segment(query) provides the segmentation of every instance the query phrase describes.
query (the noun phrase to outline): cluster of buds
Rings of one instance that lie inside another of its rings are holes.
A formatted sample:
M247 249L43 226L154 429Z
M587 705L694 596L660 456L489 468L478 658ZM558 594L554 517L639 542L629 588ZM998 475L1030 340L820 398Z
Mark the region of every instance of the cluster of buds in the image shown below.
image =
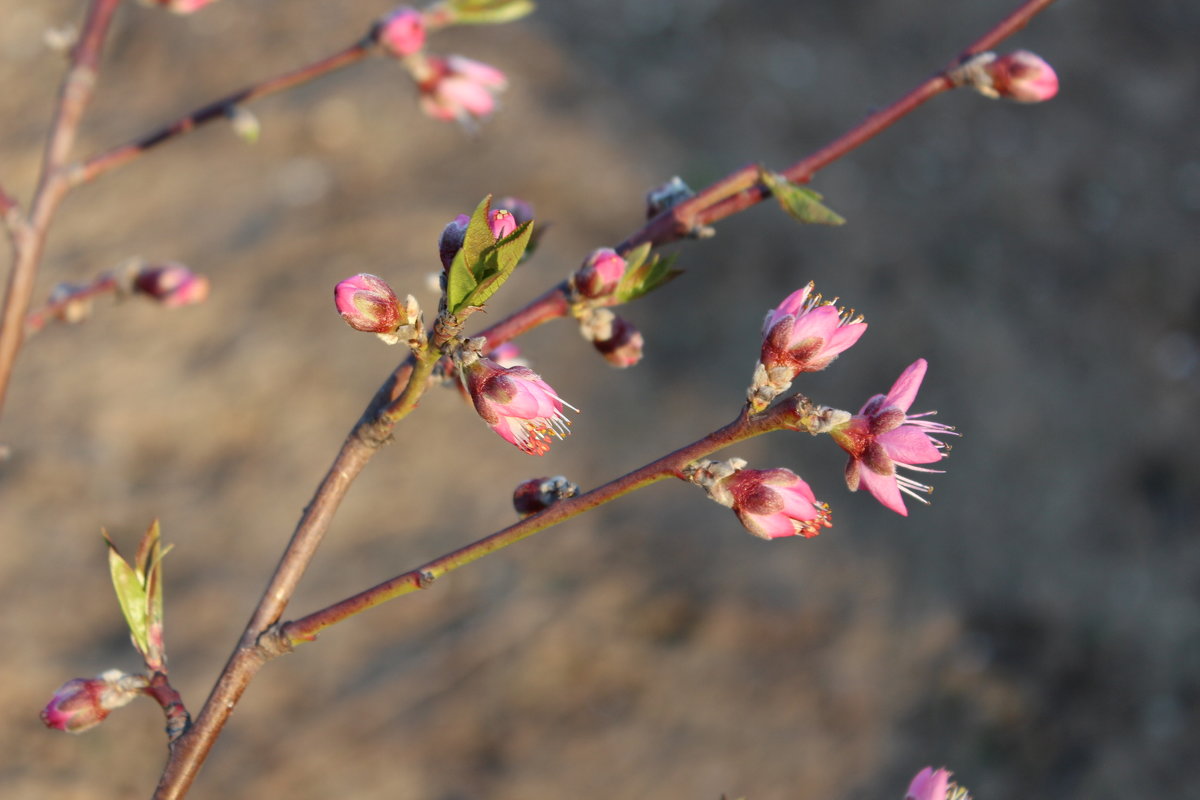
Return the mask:
M958 784L950 781L952 773L945 769L935 770L929 766L919 772L912 780L905 796L905 800L971 800L969 792Z
M948 74L948 78L957 86L969 87L990 98L1004 98L1023 103L1037 103L1049 100L1057 94L1059 86L1058 78L1054 69L1041 57L1029 51L1020 50L999 56L991 52L980 53L968 58Z
M115 709L125 706L146 689L149 683L143 675L130 675L114 669L105 672L94 678L88 679L79 678L68 681L59 688L39 715L47 727L71 733L81 733L98 725Z
M868 327L859 314L835 306L837 299L825 301L820 294L812 292L815 284L811 283L790 295L766 316L763 327L763 341L748 396L751 409L755 412L762 411L780 394L788 390L799 373L823 370L841 353L856 343Z
M580 323L580 332L613 367L626 368L637 364L643 356L644 339L639 330L631 323L602 305L613 302L613 296L626 273L628 265L627 260L611 248L600 248L593 251L570 278L569 283L577 300L575 315Z
M423 51L430 20L421 11L405 6L395 10L379 21L374 30L375 39L386 52L402 61L418 86L422 111L434 119L459 122L468 128L491 115L497 107L497 95L507 87L507 79L503 72L489 65L457 55L443 56L428 55ZM447 20L437 17L434 22L445 25Z
M829 506L818 501L808 484L796 474L786 469L754 470L745 468L747 463L738 457L724 461L699 461L684 470L685 478L703 488L712 500L733 510L747 531L763 539L797 536L808 538L818 535L823 527L831 527Z
M339 282L334 289L335 307L346 323L355 330L374 333L387 344L395 344L403 340L414 348L421 346L425 335L418 303L412 295L408 295L402 305L386 281L372 274L362 273Z

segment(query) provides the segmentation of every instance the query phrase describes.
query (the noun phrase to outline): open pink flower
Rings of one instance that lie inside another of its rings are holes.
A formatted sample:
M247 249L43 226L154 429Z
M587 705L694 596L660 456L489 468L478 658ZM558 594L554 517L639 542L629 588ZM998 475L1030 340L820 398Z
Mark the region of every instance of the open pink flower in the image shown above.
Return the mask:
M798 535L808 538L818 535L823 527L830 527L828 506L817 502L809 485L795 473L783 468L766 470L741 469L718 481L711 491L713 499L732 508L744 526L751 533L766 540Z
M759 361L749 393L750 408L756 412L765 409L776 397L789 389L794 378L800 373L823 370L842 352L852 346L864 333L867 326L862 317L834 305L813 292L812 282L790 295L777 307L767 314L763 327L763 340Z
M456 120L465 125L473 125L475 121L489 116L496 109L496 95L507 87L507 79L503 72L489 65L459 56L453 55L445 58L429 57L428 64L431 74L420 82L421 109L432 118L443 120Z
M562 439L570 432L570 422L563 413L564 406L573 410L578 410L563 401L548 384L529 368L520 366L506 368L487 358L480 358L463 369L463 382L478 413L496 433L525 452L534 455L543 455L550 449L550 436Z
M933 488L897 473L896 468L903 467L922 472L940 472L913 465L937 462L947 455L948 445L934 437L955 434L950 426L924 419L936 411L913 415L908 413L926 373L927 361L919 359L903 371L886 395L875 395L848 421L830 431L831 436L850 456L846 469L846 482L851 491L857 491L861 484L886 507L902 515L908 515L901 494L906 494L923 503L929 502L918 493L928 494Z

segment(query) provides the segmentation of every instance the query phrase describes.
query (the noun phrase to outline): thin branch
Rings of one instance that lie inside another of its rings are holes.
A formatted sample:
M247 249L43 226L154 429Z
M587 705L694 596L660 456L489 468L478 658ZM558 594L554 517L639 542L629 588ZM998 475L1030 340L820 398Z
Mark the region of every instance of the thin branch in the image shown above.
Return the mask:
M188 133L205 124L220 119L227 119L239 106L308 82L357 62L369 55L376 46L373 29L368 34L345 49L301 67L264 80L209 103L144 136L94 156L73 168L70 173L70 184L74 186L91 181L103 174L135 159L154 147Z
M317 488L263 596L192 728L175 742L154 796L155 800L177 800L187 793L215 740L250 681L266 661L289 650L289 640L269 633L283 612L349 486L377 449L389 438L400 409L410 410L427 383L437 358L433 351L427 351L422 359L412 359L399 366L379 390L347 438L332 467ZM622 493L671 476L691 447L668 456L669 464L654 463L575 500L565 501L538 515L449 555L369 591L402 594L428 584L429 576L447 572L556 522L613 498ZM556 287L515 315L484 331L492 347L542 322L566 314L566 300L561 287ZM656 218L622 245L626 249L646 240L659 244L689 236L705 205L694 198ZM1021 27L1053 0L1029 0L979 41L989 47ZM716 207L742 195L741 191L729 194L730 184L745 181L742 170L708 190L707 199L721 198ZM842 138L847 144L838 157L883 129L860 125ZM901 109L904 100L892 106L894 121L920 103ZM691 219L673 213L690 204ZM905 98L923 91L924 84ZM696 457L712 450L697 451Z
M30 303L49 224L68 187L63 170L75 140L81 118L92 97L102 48L111 20L120 0L92 0L81 35L72 52L71 63L61 87L57 106L47 139L39 181L25 224L15 228L10 225L14 245L15 259L7 283L3 309L0 313L0 409L1 413L17 356L23 341L25 319ZM6 217L10 215L14 207L9 207Z

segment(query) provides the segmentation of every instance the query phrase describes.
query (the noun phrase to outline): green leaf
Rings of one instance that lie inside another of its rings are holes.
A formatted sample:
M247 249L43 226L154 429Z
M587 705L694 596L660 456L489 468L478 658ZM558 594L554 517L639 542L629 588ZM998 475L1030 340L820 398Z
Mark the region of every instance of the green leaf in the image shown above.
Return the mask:
M464 301L475 288L479 281L475 268L484 250L495 244L488 222L492 196L488 195L479 204L472 215L465 232L462 246L454 258L447 275L447 307L453 314L465 305Z
M482 255L478 269L474 271L479 280L478 285L465 301L466 305L481 306L491 297L510 276L520 262L532 235L534 222L529 221L517 228L512 234L497 242Z
M644 243L626 255L626 271L613 294L614 300L618 303L627 303L642 296L672 280L682 274L682 270L672 269L671 266L674 261L674 255L664 258L657 254L650 256L650 243Z
M511 22L527 15L535 10L535 4L530 0L451 0L448 4L453 11L455 22L465 24L494 24Z
M801 222L812 224L841 225L845 223L845 219L821 203L822 195L811 189L791 182L783 175L760 170L760 179L773 194L787 213Z
M143 654L150 650L147 628L147 597L142 578L135 569L122 558L107 533L102 532L109 549L109 566L115 592L123 614L129 627L135 647Z

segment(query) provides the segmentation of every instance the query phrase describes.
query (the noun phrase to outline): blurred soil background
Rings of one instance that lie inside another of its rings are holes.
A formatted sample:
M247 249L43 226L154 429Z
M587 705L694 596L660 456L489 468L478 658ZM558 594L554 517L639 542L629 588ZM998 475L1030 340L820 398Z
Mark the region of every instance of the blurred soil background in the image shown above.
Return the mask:
M356 483L289 612L299 616L512 522L509 492L521 478L562 473L590 488L722 425L736 415L756 357L762 313L808 280L867 314L871 331L830 369L796 384L818 401L854 410L921 355L932 365L914 411L936 408L962 432L930 506L902 518L843 488L841 453L827 440L778 433L725 454L799 471L834 508L835 527L815 540L755 541L729 513L682 484L660 485L458 572L428 591L370 612L266 667L247 693L194 788L192 798L500 800L897 798L920 766L949 765L980 799L1195 797L1200 778L1200 486L1200 286L1196 231L1200 216L1200 5L1184 0L1123 4L1067 0L1009 42L1042 53L1060 72L1061 97L1036 108L946 95L816 178L814 185L850 223L839 229L798 226L771 202L721 224L716 239L677 247L683 279L622 311L645 332L647 357L634 370L612 371L561 321L521 340L536 369L582 411L571 438L537 461L500 441L453 392L434 391ZM107 580L101 526L130 553L151 518L161 518L167 543L167 639L176 686L198 710L317 481L368 399L402 354L342 325L330 302L335 281L368 270L435 307L426 284L443 224L490 192L526 197L550 227L542 248L488 308L494 320L570 272L591 248L614 244L641 224L643 192L677 174L697 188L752 160L782 169L911 87L1011 10L1011 1L858 3L708 0L546 0L536 16L515 25L447 31L430 45L500 65L513 80L502 110L476 139L418 114L414 91L397 64L380 57L253 107L264 132L250 147L219 123L171 143L68 197L51 235L36 299L60 281L83 281L133 255L186 262L214 282L206 305L171 312L138 300L100 304L82 326L53 325L26 344L0 430L13 455L0 466L0 635L0 795L6 798L147 798L165 756L160 710L141 701L79 739L44 731L36 713L61 681L111 668L138 669ZM130 4L121 10L77 155L120 143L229 91L349 45L387 2L227 0L188 18ZM83 2L2 0L0 21L0 181L27 200L63 59L42 46L43 30L80 21Z

